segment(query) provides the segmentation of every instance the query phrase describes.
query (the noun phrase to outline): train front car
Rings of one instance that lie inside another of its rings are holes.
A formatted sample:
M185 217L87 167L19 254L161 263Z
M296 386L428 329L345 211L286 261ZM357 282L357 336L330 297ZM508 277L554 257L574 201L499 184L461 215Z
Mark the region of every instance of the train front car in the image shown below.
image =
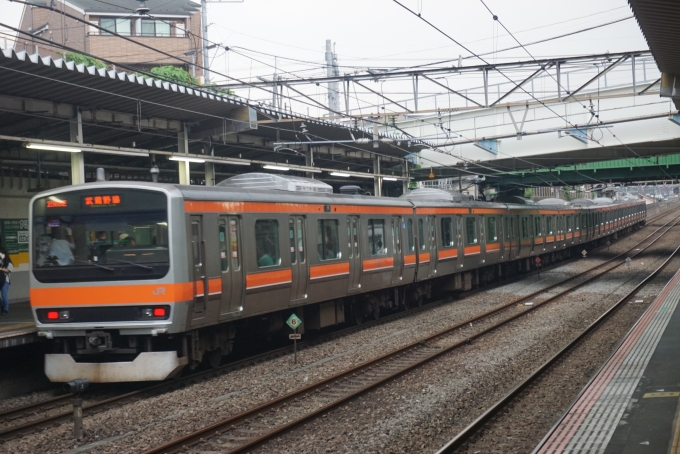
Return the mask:
M183 235L182 222L172 222L172 215L182 216L182 200L175 187L156 184L101 182L44 192L32 198L30 207L31 225L31 307L40 335L53 340L54 350L45 357L45 373L52 382L64 382L78 378L86 378L93 382L110 382L163 380L179 372L188 361L176 353L182 348L173 334L179 332L186 309L181 302L192 299L192 292L181 275L186 266L177 266L182 260L183 248L173 248L173 244L183 244Z

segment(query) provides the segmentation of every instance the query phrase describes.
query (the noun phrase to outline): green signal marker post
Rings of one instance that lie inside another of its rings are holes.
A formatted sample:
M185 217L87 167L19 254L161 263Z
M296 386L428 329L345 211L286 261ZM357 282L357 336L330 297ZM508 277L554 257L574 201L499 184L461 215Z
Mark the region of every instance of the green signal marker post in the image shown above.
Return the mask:
M292 339L294 342L294 362L297 363L297 339L301 339L301 335L295 332L299 327L302 323L302 321L297 315L293 313L288 319L286 323L295 333L289 335L289 339Z

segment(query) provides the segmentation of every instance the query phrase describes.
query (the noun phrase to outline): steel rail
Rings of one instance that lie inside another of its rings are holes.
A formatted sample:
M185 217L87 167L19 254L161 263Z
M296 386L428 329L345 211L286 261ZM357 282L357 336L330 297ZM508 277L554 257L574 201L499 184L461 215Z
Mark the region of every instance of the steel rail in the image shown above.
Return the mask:
M505 407L527 387L534 382L556 362L570 352L575 346L626 302L643 288L667 266L670 261L680 250L679 245L666 259L662 264L646 277L629 292L603 313L584 330L563 348L540 366L530 375L503 397L491 406L475 420L438 450L435 454L446 454L451 453L462 445L472 436L476 433L495 415Z
M200 443L206 443L213 437L228 436L228 441L219 445L221 452L238 453L260 444L280 434L399 376L476 339L604 275L625 263L623 260L614 266L532 306L524 306L524 310L469 337L445 347L430 346L429 344L450 334L454 331L543 293L603 266L602 263L577 275L472 318L382 356L368 361L315 383L235 415L149 450L144 454L175 453ZM297 401L311 397L323 401L330 401L320 406L310 403L317 408L289 422L272 428L266 417L279 417L292 404L301 404ZM680 222L680 216L668 222L627 251L608 260L604 264L609 263L634 249L664 227L673 222L671 226L665 231L634 255L638 255L651 246ZM337 398L335 388L349 388L348 392ZM388 369L387 373L380 377L380 368ZM256 435L247 435L247 425ZM416 356L410 360L407 355ZM238 445L230 448L227 444ZM395 362L403 364L390 365Z
M292 347L285 346L229 363L214 369L204 371L174 380L152 385L103 400L85 404L83 408L83 415L91 415L115 406L119 406L143 397L150 393L158 394L230 372L254 363L277 357L292 352ZM443 298L438 301L419 307L414 307L401 312L336 331L315 339L298 342L298 349L319 344L346 335L433 309L449 302L450 298ZM0 444L17 437L71 418L73 413L69 409L47 417L0 429ZM15 420L36 412L52 410L56 406L65 406L69 404L73 394L66 394L0 412L0 422ZM583 272L584 274L602 266L629 252L668 225L672 219L656 229L627 251ZM527 299L581 276L577 275L524 297ZM464 293L467 296L494 288L496 284ZM649 224L673 213L665 211L648 220ZM479 319L490 315L514 304L515 302L481 315ZM569 262L563 261L542 269L543 272ZM518 276L517 281L537 273L534 272ZM460 326L477 321L477 318L461 323ZM510 281L505 281L497 283L498 287L506 284ZM102 388L90 388L87 392Z

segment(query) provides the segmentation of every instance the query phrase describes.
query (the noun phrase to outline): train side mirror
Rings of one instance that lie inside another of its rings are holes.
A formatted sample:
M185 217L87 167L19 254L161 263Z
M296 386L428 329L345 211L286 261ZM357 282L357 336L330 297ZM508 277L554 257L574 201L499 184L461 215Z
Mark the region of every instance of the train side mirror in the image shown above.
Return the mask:
M83 391L88 387L89 387L90 383L88 379L75 379L63 385L64 390L71 393L77 394Z

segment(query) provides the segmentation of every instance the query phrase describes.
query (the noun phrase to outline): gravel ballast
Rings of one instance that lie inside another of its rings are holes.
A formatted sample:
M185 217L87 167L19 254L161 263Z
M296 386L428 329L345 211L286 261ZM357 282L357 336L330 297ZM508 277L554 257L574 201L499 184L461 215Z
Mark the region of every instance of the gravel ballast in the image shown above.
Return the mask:
M554 351L558 339L566 338L583 324L594 319L605 305L612 303L631 280L635 282L656 259L652 255L643 262L637 259L631 268L620 267L602 287L568 302L539 310L456 353L438 360L330 413L324 418L283 436L276 443L260 448L264 452L324 452L329 444L335 447L329 452L415 452L434 447L477 410L481 411L514 382L506 377L520 378ZM613 244L608 252L604 251L542 273L540 281L535 278L502 286L487 292L475 294L409 317L361 331L298 352L298 364L294 365L290 355L258 364L176 391L89 416L85 421L86 439L77 444L72 438L71 426L67 424L6 443L1 449L10 452L87 452L104 453L137 452L150 448L304 386L432 334L444 328L600 263L606 258L624 251L656 228L648 227Z

